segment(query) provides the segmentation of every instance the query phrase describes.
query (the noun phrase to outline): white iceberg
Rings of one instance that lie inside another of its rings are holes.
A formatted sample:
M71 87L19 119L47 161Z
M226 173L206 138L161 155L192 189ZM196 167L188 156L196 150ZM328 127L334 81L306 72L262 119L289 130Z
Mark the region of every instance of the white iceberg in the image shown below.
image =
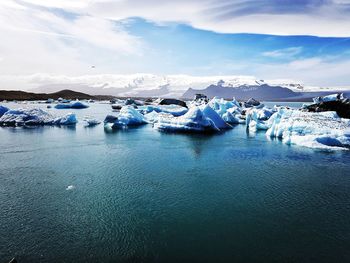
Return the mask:
M87 116L83 119L84 125L86 127L92 127L100 124L102 122L94 118Z
M68 114L62 117L59 117L55 119L54 124L59 125L74 125L78 122L75 114L71 113L68 113Z
M46 112L41 109L20 109L22 108L14 110L9 110L2 115L0 119L0 125L11 126L35 125L38 125L53 124L55 117L49 113Z
M0 125L9 126L26 126L49 125L66 125L75 124L77 121L75 114L69 114L63 117L57 117L43 110L38 108L28 109L20 109L22 108L14 110L9 110L3 114L0 118Z
M313 102L316 104L323 102L327 102L339 100L344 99L344 94L342 93L335 93L337 94L333 94L321 97L317 97L313 98Z
M159 113L155 111L153 111L151 112L144 115L144 116L147 121L147 122L152 123L156 122L160 119L165 117L169 118L174 117L173 115L169 113L159 112Z
M89 105L87 105L79 101L76 101L72 103L60 103L55 106L56 109L84 109L89 107Z
M281 109L273 115L268 121L270 127L266 133L267 136L281 138L285 144L294 144L307 147L323 149L350 149L350 120L339 118L335 112L328 112L316 113L304 112L297 110L285 109Z
M213 121L205 116L201 109L197 107L192 107L186 114L179 117L161 117L158 122L154 123L154 128L162 131L179 132L207 132L220 131L219 127L216 127Z
M122 128L129 126L136 126L149 123L148 122L144 115L143 115L131 106L123 106L121 110L120 111L118 116L108 115L106 117L104 121L105 125L105 128L117 129Z
M144 114L147 114L153 111L159 113L161 112L170 114L176 117L178 116L185 115L183 114L187 113L188 109L184 107L176 105L157 105L159 106L152 105L148 105L141 108L141 112Z
M214 110L208 105L205 105L202 111L205 117L206 117L212 120L216 127L220 129L227 129L232 128L232 126L225 122L218 113Z

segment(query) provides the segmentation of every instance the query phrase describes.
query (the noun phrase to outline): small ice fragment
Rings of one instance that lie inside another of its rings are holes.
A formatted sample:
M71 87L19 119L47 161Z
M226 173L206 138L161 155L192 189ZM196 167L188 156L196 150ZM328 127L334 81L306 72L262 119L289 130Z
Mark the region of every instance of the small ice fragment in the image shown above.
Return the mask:
M75 189L75 186L74 185L71 185L67 186L66 190L68 191L71 190Z

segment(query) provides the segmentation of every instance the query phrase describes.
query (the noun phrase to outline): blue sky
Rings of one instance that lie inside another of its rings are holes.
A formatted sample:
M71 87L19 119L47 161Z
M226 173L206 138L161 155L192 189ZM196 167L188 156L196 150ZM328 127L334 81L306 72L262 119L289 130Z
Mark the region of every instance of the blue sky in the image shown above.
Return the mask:
M77 1L61 0L3 0L0 4L0 33L3 37L0 46L0 78L7 79L11 76L25 76L43 74L65 77L105 74L120 74L149 73L161 75L182 74L199 76L222 75L252 75L262 79L291 79L315 86L350 86L350 0L309 0L305 1L259 0L186 0L173 1L147 0L105 0Z

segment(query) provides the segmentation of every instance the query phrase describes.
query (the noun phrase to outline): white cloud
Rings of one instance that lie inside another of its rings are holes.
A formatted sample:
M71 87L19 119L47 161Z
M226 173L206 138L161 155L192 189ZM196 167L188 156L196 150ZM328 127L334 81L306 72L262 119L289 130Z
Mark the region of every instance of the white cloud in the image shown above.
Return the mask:
M296 3L288 2L281 4L280 1L258 1L228 0L224 1L206 0L180 0L176 1L156 0L145 1L141 0L94 0L86 1L30 0L25 0L26 2L39 5L66 9L74 12L90 14L94 16L118 20L130 17L140 17L160 23L167 22L181 22L189 24L197 28L215 31L225 33L254 33L284 35L306 35L347 37L350 36L350 22L349 15L348 0L322 1L318 0L298 1Z
M261 54L264 56L274 58L290 58L295 56L301 53L302 51L302 47L289 47L291 48L287 48L270 51L264 52Z
M110 20L105 19L88 15L80 15L70 19L55 14L44 8L35 8L8 0L5 0L0 3L0 33L2 41L0 41L0 56L3 59L0 65L0 70L1 74L25 74L39 72L43 72L61 74L77 74L88 73L91 67L91 63L99 58L99 54L103 52L110 53L109 57L117 58L123 56L138 56L142 54L143 45L142 40L127 33L122 26ZM71 1L65 1L61 3L68 5ZM54 0L50 4L55 5Z

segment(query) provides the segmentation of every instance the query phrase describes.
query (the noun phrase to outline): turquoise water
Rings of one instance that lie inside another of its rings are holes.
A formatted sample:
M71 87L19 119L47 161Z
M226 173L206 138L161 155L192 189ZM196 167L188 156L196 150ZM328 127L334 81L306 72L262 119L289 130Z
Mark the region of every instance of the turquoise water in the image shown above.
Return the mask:
M150 125L106 134L102 125L92 128L85 128L79 123L76 128L43 127L31 129L19 128L0 128L0 262L6 262L14 255L21 262L348 262L350 258L350 151L325 152L294 146L288 146L277 140L268 140L263 133L247 134L243 124L221 134L211 136L166 134L155 131ZM96 116L102 120L110 110L110 105L94 104L87 110L75 110L80 118L86 115ZM63 114L72 110L51 110ZM65 190L70 185L74 186L72 190Z

